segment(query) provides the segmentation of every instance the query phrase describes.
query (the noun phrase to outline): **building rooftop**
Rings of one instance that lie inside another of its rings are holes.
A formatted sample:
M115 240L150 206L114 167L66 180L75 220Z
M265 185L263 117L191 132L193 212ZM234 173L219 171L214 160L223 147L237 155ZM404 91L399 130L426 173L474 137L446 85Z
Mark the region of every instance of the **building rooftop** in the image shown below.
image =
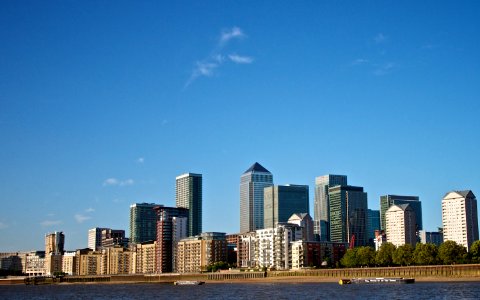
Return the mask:
M244 172L244 174L252 172L257 172L270 173L269 171L257 162L255 162L251 167Z

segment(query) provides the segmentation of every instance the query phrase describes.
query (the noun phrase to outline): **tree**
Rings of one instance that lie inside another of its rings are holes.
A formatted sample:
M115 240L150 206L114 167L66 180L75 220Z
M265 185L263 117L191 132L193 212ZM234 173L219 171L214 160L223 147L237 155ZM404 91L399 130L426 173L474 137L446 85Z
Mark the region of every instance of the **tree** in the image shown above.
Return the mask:
M361 247L357 248L356 255L357 262L359 266L371 266L375 264L375 252L371 247L365 246L366 247Z
M458 244L454 241L447 241L440 245L440 246L438 250L438 257L440 261L444 264L446 264L463 263L466 257L466 250L464 246Z
M207 271L210 272L216 272L217 270L221 270L228 269L230 267L228 263L221 261L220 262L216 262L213 264L207 266Z
M472 263L480 263L480 240L477 240L471 245L469 253L470 258Z
M376 264L380 266L388 266L392 265L393 261L392 257L394 252L396 248L395 247L392 243L387 242L387 243L382 244L382 245L378 251L377 251L375 259Z
M436 245L429 243L425 244L419 243L417 243L413 254L413 260L416 265L433 265L437 263L437 261L438 249Z
M392 256L393 263L398 265L405 266L412 264L413 260L413 251L414 251L413 247L409 244L405 244L397 248L394 252Z
M353 248L355 249L348 249L340 261L342 265L343 266L349 268L357 267L358 265L356 254L357 250L357 248Z

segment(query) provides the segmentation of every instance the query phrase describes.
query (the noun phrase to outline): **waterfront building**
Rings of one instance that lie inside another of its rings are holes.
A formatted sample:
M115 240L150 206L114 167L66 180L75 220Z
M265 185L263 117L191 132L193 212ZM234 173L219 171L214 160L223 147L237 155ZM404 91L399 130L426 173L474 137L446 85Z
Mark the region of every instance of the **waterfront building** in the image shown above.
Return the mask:
M137 274L151 274L155 273L156 259L156 253L157 241L148 241L141 243L135 245L135 251L133 254L133 259L132 263L135 265L132 268L133 272Z
M423 229L422 216L422 208L421 203L418 196L412 196L390 195L384 195L380 197L380 222L381 230L386 230L386 224L385 213L392 205L409 204L414 211L416 216L416 228L417 232Z
M76 270L76 252L74 251L68 251L63 254L62 259L62 272L68 275L76 275L77 271Z
M477 201L475 196L471 190L466 190L462 191L453 191L449 192L443 197L442 204L442 213L443 233L444 241L452 240L459 244L464 246L468 251L473 242L479 239L477 206Z
M264 223L264 190L265 188L273 185L273 175L266 169L263 166L256 162L242 174L240 182L240 232L242 233L249 232L264 228L263 221Z
M295 224L283 223L277 223L276 227L256 230L255 260L258 268L274 268L277 270L287 270L291 268L291 242L302 239L303 231L301 227Z
M237 262L238 267L243 268L255 268L256 266L255 252L256 238L256 232L256 231L239 234L237 250Z
M345 253L348 245L344 243L321 242L315 241L307 241L299 240L291 243L292 253L291 258L292 264L291 269L296 270L306 268L319 267L334 266L338 263Z
M95 228L89 229L88 234L88 248L94 251L96 251L100 250L102 243L102 230L107 229L109 228L101 228L97 227Z
M264 221L263 228L270 228L275 227L278 222L287 222L290 216L295 213L309 213L309 190L308 185L293 185L289 184L287 185L278 185L266 187L264 189Z
M305 241L314 241L314 228L313 221L311 217L308 213L295 213L290 216L290 217L287 222L291 224L295 224L301 227L302 229L302 240Z
M62 232L53 232L55 233L46 234L45 239L45 250L46 254L51 254L49 253L58 254L56 255L65 253L64 252L64 248L65 236Z
M227 247L227 263L232 264L230 265L238 266L238 250L239 238L239 234L228 234L226 235Z
M441 232L428 232L423 230L419 232L419 235L420 243L424 243L424 244L428 243L437 245L438 246L439 246L444 242L443 237L443 233Z
M331 187L339 185L343 186L347 186L347 176L343 175L338 175L326 174L328 175L319 176L315 178L315 186L314 209L314 233L316 237L316 240L323 241L330 241L330 212L329 189Z
M401 204L397 205L393 205L387 210L385 215L386 219L386 235L387 241L391 243L397 247L407 244L411 244L414 248L417 240L416 233L416 216L415 211L411 208L409 204Z
M130 205L130 236L129 241L136 244L148 241L154 241L156 238L156 214L153 208L160 205L152 203L137 203Z
M94 251L88 248L84 249L80 249L76 251L76 267L77 275L83 276L88 275L102 275L102 253L99 251Z
M133 273L133 252L121 246L115 246L102 249L101 262L101 274L106 275L125 275Z
M45 251L34 251L27 253L26 262L26 269L25 274L28 276L45 276L46 274L46 266Z
M185 208L189 210L188 222L188 236L194 236L200 234L202 231L202 174L188 173L176 177L176 207Z
M174 249L175 245L175 240L179 235L178 231L181 226L174 226L174 224L179 222L174 221L174 218L186 218L183 223L188 222L189 210L184 208L158 206L154 208L157 215L157 252L156 265L155 269L157 273L167 273L173 271L173 258L175 251Z
M189 273L206 271L207 267L217 262L225 262L227 259L227 242L225 237L225 233L211 232L203 233L197 236L184 238L178 242L177 246L175 271L179 273Z
M367 193L363 192L363 187L337 185L329 188L330 216L330 237L332 242L339 243L352 243L356 246L366 246L367 244L366 234L367 218Z
M25 252L3 252L5 253L0 253L0 270L4 271L8 271L16 273L25 273L26 269L26 259L27 253Z
M367 239L368 245L373 246L374 246L375 232L376 230L380 230L380 211L378 210L374 210L368 209L367 212Z

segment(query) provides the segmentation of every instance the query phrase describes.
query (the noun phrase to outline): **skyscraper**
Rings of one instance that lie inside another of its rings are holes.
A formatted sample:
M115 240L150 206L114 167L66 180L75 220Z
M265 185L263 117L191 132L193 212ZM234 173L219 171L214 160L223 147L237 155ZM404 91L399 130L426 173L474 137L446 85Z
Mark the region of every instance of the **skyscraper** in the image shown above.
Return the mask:
M185 231L185 226L181 224L188 223L188 219L189 213L188 209L184 208L170 207L158 206L154 208L157 215L157 247L156 272L161 273L172 272L173 268L175 248L175 241L178 239L183 238L178 231ZM185 218L182 220L175 218Z
M378 210L374 210L368 209L367 214L367 239L368 243L370 246L374 246L375 232L375 230L380 230L380 211Z
M418 196L411 196L389 195L385 195L380 197L380 204L381 230L386 230L386 223L385 214L388 209L393 205L405 204L409 204L414 211L416 215L416 230L418 231L423 229L422 216L422 210L421 203Z
M45 253L47 254L51 254L60 255L64 253L64 248L65 236L63 232L55 232L53 233L47 234L45 237Z
M130 205L130 242L138 244L144 242L148 241L152 241L156 239L156 213L153 208L160 205L152 203L137 203Z
M346 186L347 184L347 176L343 175L333 175L329 174L322 176L316 177L315 182L314 216L315 235L317 236L320 241L330 241L330 229L329 225L330 219L329 210L329 188L337 185Z
M367 193L363 192L363 187L347 186L334 186L329 189L330 213L330 236L332 242L342 243L351 242L354 236L354 246L366 246L367 244L366 234L367 216Z
M200 234L202 231L202 174L187 173L176 177L176 207L187 208L189 211L189 216L187 232L189 236L194 236Z
M386 219L386 235L387 241L398 247L406 244L410 244L414 247L416 243L416 215L414 211L409 204L400 204L398 205L393 205L387 210L385 215Z
M475 196L471 190L466 190L464 191L451 191L445 195L442 201L442 213L443 233L444 241L452 240L459 244L465 246L468 252L473 242L479 239L477 205L477 201Z
M264 188L273 185L273 175L266 169L258 163L256 162L247 170L242 174L240 182L240 231L241 233L253 231L259 229L263 229L264 217Z
M308 185L280 185L276 186L271 186L264 188L264 228L274 228L278 222L287 222L290 217L295 213L309 213L309 190Z
M101 248L102 234L102 230L107 229L108 228L101 228L97 227L95 228L89 229L88 234L88 248L90 248L92 250L97 251Z

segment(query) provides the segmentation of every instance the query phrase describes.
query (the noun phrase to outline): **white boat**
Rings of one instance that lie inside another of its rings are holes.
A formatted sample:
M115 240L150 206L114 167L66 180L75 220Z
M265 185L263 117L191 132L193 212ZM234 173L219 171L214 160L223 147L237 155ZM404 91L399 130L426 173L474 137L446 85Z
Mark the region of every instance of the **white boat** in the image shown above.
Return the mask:
M206 282L200 281L193 281L187 280L183 280L181 281L176 281L175 280L174 285L202 285Z

